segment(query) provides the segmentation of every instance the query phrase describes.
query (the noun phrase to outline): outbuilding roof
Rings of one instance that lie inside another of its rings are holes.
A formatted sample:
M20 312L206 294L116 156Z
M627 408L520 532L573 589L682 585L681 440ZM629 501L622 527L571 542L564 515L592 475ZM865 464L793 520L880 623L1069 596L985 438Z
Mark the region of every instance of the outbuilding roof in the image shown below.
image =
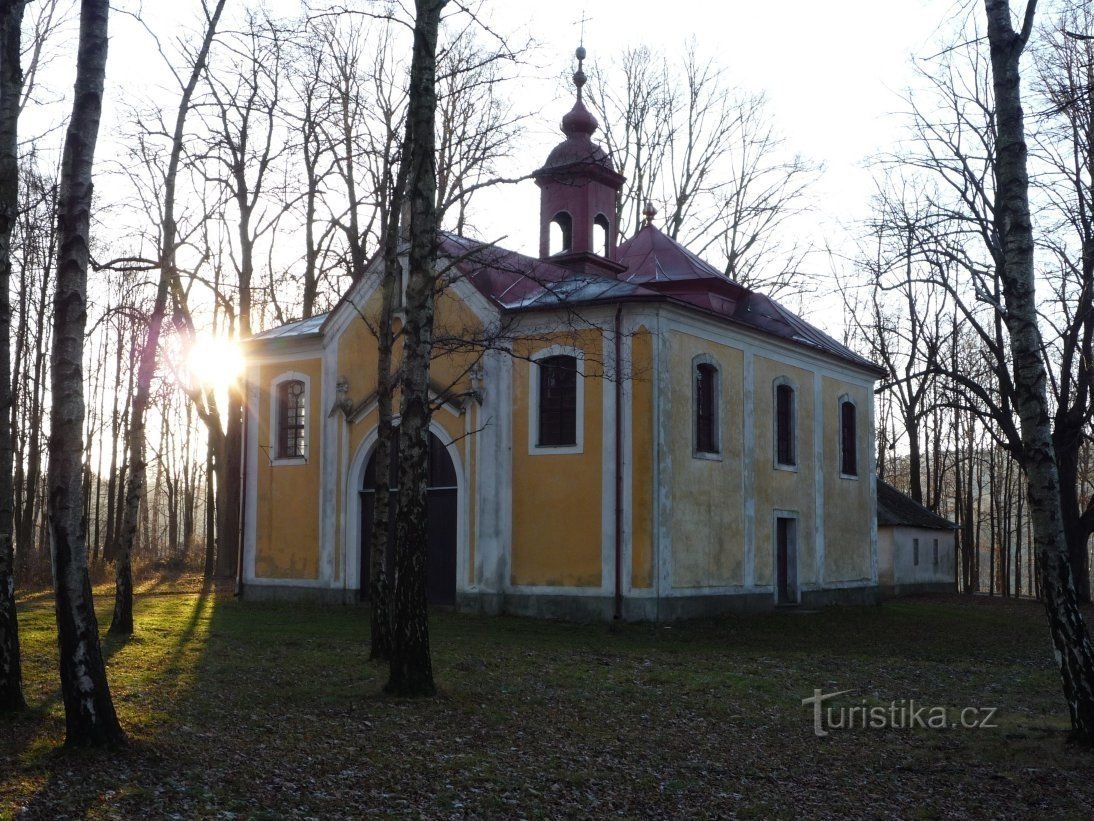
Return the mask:
M877 526L903 526L923 528L952 530L957 528L957 525L925 507L883 480L877 478Z

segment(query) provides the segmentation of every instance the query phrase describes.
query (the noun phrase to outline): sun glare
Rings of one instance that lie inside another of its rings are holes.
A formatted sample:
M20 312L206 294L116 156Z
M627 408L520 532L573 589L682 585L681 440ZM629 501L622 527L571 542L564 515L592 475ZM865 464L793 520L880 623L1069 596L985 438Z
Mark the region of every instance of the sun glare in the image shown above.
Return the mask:
M186 354L184 377L191 386L218 389L223 389L232 384L242 373L244 366L243 356L237 343L225 337L209 334L198 334Z

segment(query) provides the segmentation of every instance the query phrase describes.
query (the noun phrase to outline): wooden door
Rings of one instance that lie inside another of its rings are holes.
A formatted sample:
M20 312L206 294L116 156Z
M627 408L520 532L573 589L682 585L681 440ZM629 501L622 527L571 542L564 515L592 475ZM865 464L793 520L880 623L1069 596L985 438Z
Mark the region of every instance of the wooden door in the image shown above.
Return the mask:
M789 576L789 563L791 524L792 520L779 516L776 520L776 550L777 572L777 603L784 604L792 602L788 580Z
M454 466L443 443L431 433L428 471L426 585L427 599L431 604L450 605L455 603L458 506L457 478ZM360 596L367 599L370 579L369 543L375 500L375 462L373 456L366 467L360 492L361 524L360 528L361 578ZM390 582L394 571L395 520L397 510L398 453L393 455L389 480L392 492L390 500L388 546L385 565Z

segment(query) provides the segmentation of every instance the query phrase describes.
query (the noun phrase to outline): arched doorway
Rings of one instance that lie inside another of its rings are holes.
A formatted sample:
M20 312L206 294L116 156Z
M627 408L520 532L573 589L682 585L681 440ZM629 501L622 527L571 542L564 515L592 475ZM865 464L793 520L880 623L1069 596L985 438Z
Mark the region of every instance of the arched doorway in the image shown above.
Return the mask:
M457 516L458 506L457 473L445 445L431 432L429 438L428 483L428 503L426 581L427 600L431 604L450 605L455 604L457 552ZM360 489L360 520L361 596L367 597L370 578L369 543L375 500L375 486L376 468L374 451L365 468ZM398 453L394 452L392 460L390 476L391 495L389 511L389 533L386 566L389 579L393 579L394 565L393 551L397 502Z

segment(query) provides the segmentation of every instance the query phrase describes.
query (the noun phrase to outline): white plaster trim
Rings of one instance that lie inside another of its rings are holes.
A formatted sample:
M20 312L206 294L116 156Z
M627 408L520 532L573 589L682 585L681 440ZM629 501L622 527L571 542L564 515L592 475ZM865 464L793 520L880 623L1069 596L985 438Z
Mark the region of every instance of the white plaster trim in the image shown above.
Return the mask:
M610 584L606 593L605 585L587 587L565 586L508 585L505 592L514 594L537 595L562 595L603 597L610 594Z
M667 588L664 582L667 572L665 530L668 522L667 495L664 478L668 476L662 466L664 434L662 427L667 416L662 407L662 357L663 335L661 314L659 310L645 323L652 333L651 356L651 371L649 378L651 383L652 443L651 463L652 471L651 503L653 510L653 520L651 524L652 554L652 587L658 601ZM635 322L643 321L640 317L636 317Z
M585 418L585 376L584 351L578 348L558 345L552 345L533 354L529 363L528 449L529 455L542 455L547 454L560 455L583 454ZM537 444L539 433L539 362L545 358L559 355L571 356L575 358L577 376L576 381L575 444L567 446L541 446Z
M862 438L859 408L858 403L849 393L843 393L836 400L836 439L834 451L837 455L838 461L836 467L836 472L840 479L844 479L858 481L861 476L861 467L864 461L860 456ZM842 434L843 426L842 407L844 403L850 403L855 409L855 461L858 474L848 474L843 471L843 441Z
M709 353L699 353L692 358L690 377L691 409L691 450L693 458L714 461L722 461L724 449L722 425L724 420L724 410L725 406L723 368L718 359ZM714 409L713 429L715 438L715 451L698 451L697 435L698 431L698 396L696 390L698 369L699 365L710 365L714 371L713 403Z
M274 587L291 588L295 587L317 589L328 588L329 586L325 581L318 579L314 580L291 577L262 577L245 580L246 584L250 586L261 587Z
M601 355L606 378L601 379L602 404L601 433L601 479L601 590L610 595L614 594L615 562L615 502L616 498L615 469L616 444L615 437L615 416L616 400L614 375L614 332L602 334L602 348ZM578 407L578 419L583 416L583 400L579 390ZM579 383L583 381L581 360L579 360ZM582 435L578 432L577 443L582 443ZM622 590L622 568L620 568L620 581Z
M868 507L869 525L871 537L870 552L870 583L876 586L878 582L878 542L877 519L877 480L867 481L869 501ZM867 411L867 430L866 432L868 477L876 477L875 402L869 401ZM873 396L872 392L868 395Z
M771 388L772 394L771 416L772 426L772 465L774 469L797 473L799 471L800 457L799 439L798 432L799 388L795 379L785 375L780 375L773 380ZM779 433L778 426L778 389L781 385L791 388L790 416L791 438L791 453L794 463L784 463L779 461L778 446ZM821 381L814 377L814 383Z
M622 380L621 442L623 447L622 470L622 555L621 586L624 597L634 595L632 588L633 570L633 534L634 530L633 487L633 382L634 375L632 339L637 326L629 322L622 323L623 336L621 343L621 366L624 371L615 377Z
M335 532L337 528L335 495L336 489L339 426L330 422L325 410L334 407L337 387L337 347L329 346L323 349L321 376L321 412L318 416L320 442L318 527L319 537L319 579L330 585L335 577L334 556Z
M246 410L247 416L245 450L245 461L247 473L246 492L244 503L246 511L244 537L243 578L245 585L257 583L256 573L257 521L258 454L260 437L259 422L259 406L261 394L261 387L258 383L261 369L253 365L248 369Z
M498 539L496 546L496 584L499 591L507 588L511 579L512 544L513 540L513 414L514 410L513 389L514 361L507 352L498 352L496 357L498 374L497 406L498 430L496 439L497 489L495 505Z
M322 340L318 336L302 341L287 339L275 339L250 340L245 343L244 357L249 364L264 365L283 363L318 358L322 353ZM268 353L261 350L262 344L268 344L278 342L276 353Z
M663 594L667 598L685 598L691 596L699 596L722 595L730 596L735 595L746 595L769 592L774 588L770 585L753 586L745 585L727 585L725 586L705 586L675 587Z
M743 354L743 397L742 406L743 412L742 437L742 490L744 509L744 588L752 588L755 584L756 534L755 439L755 424L754 420L755 408L754 359L752 351L746 349Z
M814 486L815 495L814 514L814 583L823 584L826 557L825 512L824 502L825 478L824 433L825 409L823 403L823 378L813 377L814 393L813 402Z
M274 466L308 464L310 451L311 428L314 412L310 376L300 371L285 371L274 377L269 384L270 419L269 432L269 446L270 464ZM304 404L305 412L303 446L303 456L294 457L281 457L278 451L278 437L280 421L280 409L278 401L278 385L288 381L301 381L304 385ZM320 420L321 431L325 428Z

